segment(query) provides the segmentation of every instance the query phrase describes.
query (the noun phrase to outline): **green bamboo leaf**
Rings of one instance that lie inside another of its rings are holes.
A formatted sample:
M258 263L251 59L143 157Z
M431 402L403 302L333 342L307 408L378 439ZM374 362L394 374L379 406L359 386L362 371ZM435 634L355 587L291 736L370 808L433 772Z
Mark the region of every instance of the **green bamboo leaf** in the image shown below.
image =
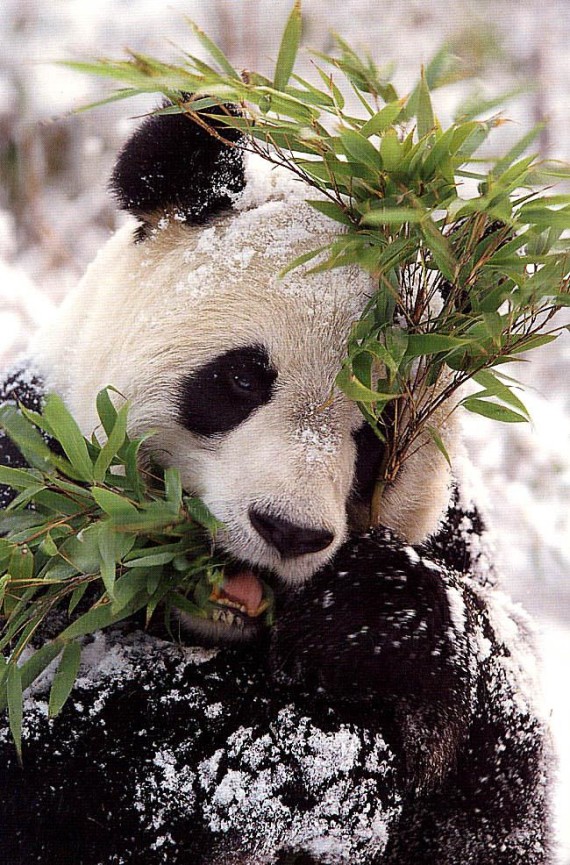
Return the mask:
M88 587L88 583L89 582L85 581L78 586L72 593L70 599L68 607L68 614L70 617L77 607L83 598Z
M141 511L131 514L125 513L112 521L115 529L120 532L139 534L142 533L151 533L168 529L168 528L181 522L181 517L174 516L171 510L165 508L164 503L154 502Z
M313 207L316 210L328 217L344 225L351 226L354 224L345 212L340 205L328 200L319 200L307 199L307 203Z
M500 314L496 312L482 312L482 318L486 329L496 345L500 345L504 327L505 326L502 318Z
M109 392L113 388L107 387L97 393L96 402L98 415L107 436L111 434L116 421L117 411L110 397Z
M524 417L527 421L531 420L528 410L522 401L516 396L511 387L499 379L493 370L482 370L473 376L474 381L482 386L485 390L476 394L471 397L481 398L484 392L485 398L495 396L503 402L508 404Z
M5 430L9 437L17 446L28 464L44 472L49 472L52 467L52 452L38 431L14 405L5 404L0 407L0 425Z
M368 138L374 135L382 135L394 123L401 113L405 100L400 99L385 106L379 111L367 120L360 129L360 134Z
M510 354L516 354L532 350L543 346L552 342L558 338L557 334L551 334L545 335L532 336L523 340L520 344L514 347L509 350Z
M20 667L22 688L24 692L62 651L64 644L57 639L45 644L35 651L32 656L25 661Z
M135 606L139 608L146 605L148 601L148 592L147 588L148 570L139 568L128 572L119 578L115 585L112 609L114 615L121 614L123 610Z
M431 101L430 93L424 69L422 69L421 77L418 91L416 113L418 137L423 138L433 130L436 124L436 121Z
M328 75L321 69L317 66L317 70L321 78L332 94L333 98L333 103L341 112L345 104L345 100L343 95L339 89L335 84L333 80L332 74ZM324 96L327 94L321 94Z
M384 170L389 172L393 172L397 170L401 162L403 154L403 148L395 129L389 129L382 138L380 146L380 153Z
M146 441L155 435L154 430L150 430L127 444L122 455L124 461L126 478L131 490L133 491L133 498L140 502L144 500L145 492L145 485L139 472L138 457L140 449Z
M45 555L51 558L58 554L58 548L53 539L50 533L48 532L40 545L39 550Z
M205 611L201 608L187 599L186 597L174 591L171 596L172 605L176 608L190 615L205 618L207 615Z
M154 552L134 559L130 559L124 563L127 568L132 568L151 567L168 564L176 557L177 553L171 551L169 552Z
M301 0L295 0L293 8L289 16L286 26L284 30L274 74L274 86L276 90L284 90L291 76L300 43L302 32L302 23Z
M39 483L32 487L31 487L17 495L9 504L5 510L20 510L35 498L37 494L45 489L45 484Z
M371 168L373 172L379 172L382 167L380 155L378 151L363 134L351 129L342 129L340 132L340 141L343 149L347 156Z
M73 565L79 573L88 575L97 573L99 570L101 559L98 540L99 524L94 524L89 526L77 534L70 537L63 542L59 549L60 556L67 562Z
M34 571L34 556L28 546L15 547L10 559L8 570L14 580L23 581L29 580L33 577Z
M528 148L538 137L543 131L545 127L545 123L543 122L538 124L520 139L516 143L503 157L496 161L493 167L492 172L495 177L501 176Z
M0 483L8 486L16 490L25 490L29 488L38 488L38 480L42 478L37 472L29 470L12 468L4 466L0 466Z
M285 267L279 272L279 278L283 278L286 274L295 269L312 260L318 255L329 248L329 246L323 246L310 251L299 256L294 259Z
M436 333L431 333L427 334L409 334L406 352L406 357L411 358L428 355L434 355L443 352L449 352L469 344L469 340Z
M380 207L374 209L363 215L362 222L368 225L403 225L407 223L414 224L422 222L425 218L426 214L424 210L419 208L418 209L405 207Z
M122 522L125 517L129 517L136 518L139 513L136 507L124 497L108 489L100 487L91 487L91 492L95 500L101 509L115 520Z
M337 387L350 399L358 402L369 403L385 403L399 396L401 394L385 393L379 392L372 390L361 383L348 366L344 366L337 375L335 382Z
M224 525L209 511L202 499L186 497L184 501L185 506L191 519L208 530L209 532L214 533Z
M59 665L50 690L49 703L49 717L53 718L61 711L70 694L74 684L80 667L81 651L81 647L79 643L75 642L70 642L64 647Z
M437 448L444 457L451 469L451 459L439 432L436 428L431 425L426 425L426 428L430 436Z
M86 442L76 422L65 406L63 400L58 395L50 394L46 400L44 411L44 415L71 464L84 481L93 481L93 465L88 450Z
M228 76L241 82L241 77L218 46L213 42L197 24L186 17L186 20L199 42L209 55Z
M10 730L14 741L19 762L22 763L22 730L23 708L22 683L20 670L16 663L12 662L8 667L6 682L6 698L8 709Z
M125 442L126 437L127 415L129 406L126 402L116 414L115 421L107 440L97 457L93 471L93 477L96 482L102 482L111 463Z
M135 88L122 88L115 91L110 95L104 98L88 104L83 105L75 109L73 113L83 113L106 105L114 102L131 98L140 95L139 89Z
M437 267L446 279L453 283L456 277L458 265L449 242L448 238L444 236L431 219L426 219L420 226L420 231L425 242Z
M526 417L501 405L479 398L470 397L461 401L461 404L468 410L494 420L509 423L513 423L528 422Z
M164 471L165 496L166 500L176 515L178 513L182 505L182 496L183 492L181 479L179 469L171 467Z
M78 618L59 635L60 639L66 641L87 635L115 624L133 614L145 604L145 599L137 596L126 606L120 612L114 612L110 603L101 605L93 608Z
M570 230L570 206L553 209L541 206L538 201L520 208L517 215L520 221L524 224L528 224L540 226L545 228L550 227L566 230Z

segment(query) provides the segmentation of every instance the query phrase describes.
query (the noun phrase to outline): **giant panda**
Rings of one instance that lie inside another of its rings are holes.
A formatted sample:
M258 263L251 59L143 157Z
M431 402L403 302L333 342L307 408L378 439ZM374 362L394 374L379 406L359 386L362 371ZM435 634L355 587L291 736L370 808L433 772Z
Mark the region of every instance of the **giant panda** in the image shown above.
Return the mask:
M181 615L185 637L181 646L132 622L85 642L80 679L69 703L55 721L46 717L46 677L35 684L26 702L23 771L15 760L6 726L0 733L3 769L0 785L0 860L8 865L27 863L217 865L283 863L538 865L552 860L549 803L550 752L547 728L536 701L531 625L494 587L481 520L434 444L424 440L383 496L378 526L369 526L365 516L382 455L380 443L351 402L333 387L351 328L375 289L368 275L354 266L311 274L303 267L279 276L290 260L330 240L339 227L306 203L308 191L297 178L245 153L238 135L212 136L185 116L162 114L146 118L120 153L110 184L128 219L95 259L57 317L31 344L29 358L5 375L0 398L37 408L48 390L61 394L87 436L96 428L95 394L110 383L131 402L132 433L154 430L142 457L179 468L185 490L200 496L224 526L216 541L238 564L223 586L225 615L201 624ZM271 572L276 596L276 627L264 633L252 613L260 603L259 570ZM1 460L10 466L24 463L14 446L3 437ZM450 452L459 453L458 432L449 420L443 433Z

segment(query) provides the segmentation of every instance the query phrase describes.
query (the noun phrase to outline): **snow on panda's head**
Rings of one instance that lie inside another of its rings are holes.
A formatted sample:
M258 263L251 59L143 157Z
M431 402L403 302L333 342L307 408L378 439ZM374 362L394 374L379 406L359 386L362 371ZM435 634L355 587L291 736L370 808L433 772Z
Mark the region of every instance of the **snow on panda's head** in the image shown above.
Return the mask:
M136 217L113 237L88 270L77 291L65 302L58 326L42 336L36 353L51 386L63 393L86 433L95 428L95 394L110 383L130 399L132 432L156 431L146 446L163 466L178 466L185 489L200 496L224 526L219 543L236 558L253 566L269 568L291 584L306 579L328 560L347 536L349 500L369 496L381 456L376 436L364 425L357 407L333 387L351 328L375 288L368 275L352 266L310 275L303 266L280 278L279 273L294 258L331 240L339 226L306 204L307 189L288 172L275 170L260 158L249 158L244 166L241 150L224 146L184 117L163 116L147 120L126 146L115 169L114 186L121 203ZM443 503L430 500L428 517L422 513L418 525L407 525L388 507L383 521L414 542L433 529ZM418 517L420 496L398 490L395 502L399 514L413 506Z

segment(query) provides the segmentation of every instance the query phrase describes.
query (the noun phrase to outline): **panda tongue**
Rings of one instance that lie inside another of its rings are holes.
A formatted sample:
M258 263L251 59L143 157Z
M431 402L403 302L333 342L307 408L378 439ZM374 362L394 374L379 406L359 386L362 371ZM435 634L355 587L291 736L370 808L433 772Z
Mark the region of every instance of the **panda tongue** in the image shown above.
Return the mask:
M245 570L225 579L222 589L222 595L228 599L246 608L248 614L253 615L256 613L263 599L263 589L260 581L256 575L250 570Z

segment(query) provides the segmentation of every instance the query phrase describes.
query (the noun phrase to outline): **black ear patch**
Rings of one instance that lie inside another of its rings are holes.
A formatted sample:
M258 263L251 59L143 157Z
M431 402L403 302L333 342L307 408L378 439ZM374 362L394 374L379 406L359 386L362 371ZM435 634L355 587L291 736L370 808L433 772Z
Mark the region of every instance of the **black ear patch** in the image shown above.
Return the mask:
M209 216L230 206L234 195L243 189L245 184L243 154L240 148L228 145L207 131L185 114L153 115L145 120L123 147L111 178L110 186L122 209L129 211L148 225L152 214L165 214L185 223L202 223ZM228 141L238 143L241 137L238 131L219 123L218 132ZM238 114L236 107L227 106L223 110ZM222 113L222 109L211 108L208 113Z

